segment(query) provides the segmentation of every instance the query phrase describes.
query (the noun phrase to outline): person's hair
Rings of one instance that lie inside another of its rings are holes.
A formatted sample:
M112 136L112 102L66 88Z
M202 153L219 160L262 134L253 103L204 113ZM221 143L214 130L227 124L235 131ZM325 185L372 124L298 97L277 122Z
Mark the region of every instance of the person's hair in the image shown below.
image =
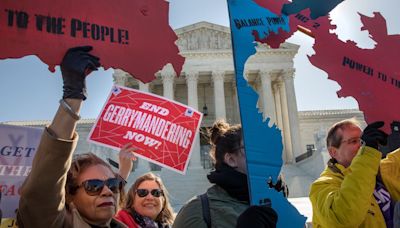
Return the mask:
M92 166L98 165L102 165L110 169L110 170L116 177L118 176L112 169L110 165L103 160L92 153L85 153L81 154L76 154L73 159L69 171L68 169L67 178L65 189L67 199L71 196L76 194L77 188L77 186L81 183L77 183L79 175L87 169ZM123 188L122 187L121 191L119 204L121 204L124 194Z
M211 145L210 156L216 169L218 169L224 162L224 157L226 153L237 154L243 146L242 141L242 130L241 125L230 125L224 120L216 120L213 125L208 131L209 136Z
M351 126L358 127L360 128L360 125L358 121L354 118L349 118L351 119L346 119L336 123L329 129L326 140L327 146L327 148L331 147L339 148L343 139L343 135L340 133L338 133L340 129L340 131L342 131L347 128Z
M136 191L141 183L145 181L155 181L163 192L163 196L160 197L164 197L164 203L161 211L156 218L155 221L164 224L169 224L169 225L173 224L174 218L174 213L169 201L168 192L160 177L159 177L154 174L150 172L144 174L136 179L135 183L131 186L127 194L125 202L123 208L127 210L132 210L136 196Z

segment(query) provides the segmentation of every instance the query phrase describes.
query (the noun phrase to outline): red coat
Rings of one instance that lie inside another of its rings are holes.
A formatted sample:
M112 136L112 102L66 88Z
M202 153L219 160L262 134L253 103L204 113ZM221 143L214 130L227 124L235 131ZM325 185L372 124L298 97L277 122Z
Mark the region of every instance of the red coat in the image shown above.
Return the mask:
M140 228L140 227L135 221L128 211L124 209L119 211L118 212L115 217L118 220L126 225L130 228Z

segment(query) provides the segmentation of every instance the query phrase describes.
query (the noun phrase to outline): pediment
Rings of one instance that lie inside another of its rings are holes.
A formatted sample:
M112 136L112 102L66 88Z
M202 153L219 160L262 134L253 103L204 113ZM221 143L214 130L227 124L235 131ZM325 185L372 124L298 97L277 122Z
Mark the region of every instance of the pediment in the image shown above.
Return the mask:
M223 26L206 22L200 22L174 30L178 37L177 44L181 52L182 51L210 50L231 50L231 42L230 31L228 27Z

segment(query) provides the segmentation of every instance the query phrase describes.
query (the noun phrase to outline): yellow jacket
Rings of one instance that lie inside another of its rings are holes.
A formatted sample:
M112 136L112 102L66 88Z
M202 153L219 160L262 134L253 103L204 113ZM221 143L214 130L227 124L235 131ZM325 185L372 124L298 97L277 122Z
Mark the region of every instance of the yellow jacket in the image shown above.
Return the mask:
M322 172L320 177L311 185L310 198L313 209L313 228L324 227L332 228L347 227L362 227L375 228L386 227L385 220L373 195L376 182L376 178L381 160L381 153L373 148L364 146L359 149L350 166L346 168L339 164L331 164Z
M400 148L388 154L386 158L381 161L380 168L381 176L383 181L393 200L398 201L400 200Z

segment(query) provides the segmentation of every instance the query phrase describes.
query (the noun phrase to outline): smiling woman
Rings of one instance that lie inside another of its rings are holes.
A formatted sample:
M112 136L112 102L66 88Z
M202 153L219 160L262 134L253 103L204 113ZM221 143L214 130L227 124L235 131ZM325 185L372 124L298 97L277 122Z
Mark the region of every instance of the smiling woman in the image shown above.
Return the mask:
M130 228L142 227L147 228L164 228L169 227L172 225L174 218L174 212L169 202L168 193L161 179L152 173L146 173L137 179L128 192L123 210L119 211L116 218L125 224Z

